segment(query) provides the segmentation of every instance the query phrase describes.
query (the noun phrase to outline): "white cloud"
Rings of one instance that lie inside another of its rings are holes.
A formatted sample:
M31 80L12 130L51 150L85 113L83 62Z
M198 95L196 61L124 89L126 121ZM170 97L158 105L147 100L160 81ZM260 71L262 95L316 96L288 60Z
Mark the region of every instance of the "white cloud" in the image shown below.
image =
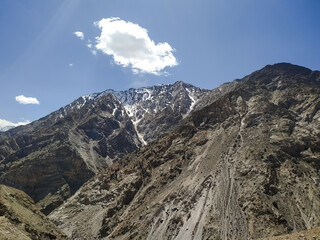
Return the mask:
M21 104L40 104L38 100L36 98L32 97L26 97L23 95L18 95L20 96L16 96L15 99L15 100Z
M0 131L6 131L10 129L21 125L25 125L30 123L31 122L27 120L22 122L15 123L2 119L0 119Z
M69 63L69 67L73 67L75 65L73 63Z
M79 31L75 31L77 32L72 33L82 40L84 40L84 33Z
M93 55L97 55L97 51L95 50L91 50L91 52Z
M137 24L131 22L127 22L118 18L105 18L94 24L101 29L101 35L96 38L96 49L101 51L105 54L113 56L115 63L124 67L131 67L134 73L149 73L157 75L165 73L163 70L167 67L172 67L179 64L173 54L174 50L167 42L154 44L156 43L148 37L148 31Z
M90 50L93 55L97 55L97 53L96 49L93 49L93 45L90 40L89 40L87 44L86 45Z

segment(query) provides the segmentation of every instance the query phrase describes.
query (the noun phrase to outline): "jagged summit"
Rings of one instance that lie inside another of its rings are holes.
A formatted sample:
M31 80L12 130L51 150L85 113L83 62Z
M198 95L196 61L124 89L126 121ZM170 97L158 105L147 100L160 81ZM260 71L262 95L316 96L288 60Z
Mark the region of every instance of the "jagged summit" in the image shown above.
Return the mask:
M89 94L81 97L77 100L80 100L80 105L77 105L80 107L87 102L92 101L106 94L111 93L120 100L120 102L126 106L130 106L134 105L139 104L139 102L151 101L156 100L156 97L163 96L169 93L171 95L175 92L180 91L187 88L190 93L197 91L203 90L192 85L181 81L178 81L173 84L160 84L152 86L147 87L135 88L131 88L127 90L121 91L117 91L110 89L104 91L100 93ZM192 93L188 95L192 98Z
M66 116L71 112L75 110L79 110L85 106L93 103L102 97L108 94L112 94L123 106L127 115L131 118L141 143L144 144L158 137L159 132L164 133L174 124L176 123L193 111L198 101L205 96L209 94L209 90L201 89L190 84L185 83L181 81L178 81L173 84L164 84L138 88L133 88L123 91L117 91L109 89L100 93L89 94L81 97L53 114L55 118L62 118ZM172 124L167 124L168 120Z
M165 132L170 126L162 124L169 122L176 123L189 114L193 110L195 105L203 95L204 95L210 91L208 90L201 89L180 81L173 84L156 85L151 87L146 87L135 89L132 88L125 91L119 91L107 90L105 93L109 92L115 95L122 103L127 113L132 119L138 133L143 144L153 140L157 137L159 132ZM156 131L157 135L151 133Z

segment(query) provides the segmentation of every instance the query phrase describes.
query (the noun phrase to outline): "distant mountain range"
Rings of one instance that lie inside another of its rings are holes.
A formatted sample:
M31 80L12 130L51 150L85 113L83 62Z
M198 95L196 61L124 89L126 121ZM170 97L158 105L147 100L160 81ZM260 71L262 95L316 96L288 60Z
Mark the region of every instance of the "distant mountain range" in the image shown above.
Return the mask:
M40 209L71 239L254 239L295 232L320 226L320 72L286 63L267 66L241 79L225 84L214 90L204 90L182 82L169 85L161 85L118 92L111 90L81 97L72 103L41 119L25 126L20 126L0 134L0 183L18 188L30 195Z
M233 84L226 84L218 91L213 92L195 87L182 82L177 82L172 85L161 85L118 92L110 89L100 93L82 96L70 104L28 125L15 128L0 134L0 182L21 189L31 196L41 208L44 213L48 213L58 206L69 197L85 182L95 174L101 171L125 155L152 141L168 132L171 127L177 124L189 114L203 105L209 100L218 97Z

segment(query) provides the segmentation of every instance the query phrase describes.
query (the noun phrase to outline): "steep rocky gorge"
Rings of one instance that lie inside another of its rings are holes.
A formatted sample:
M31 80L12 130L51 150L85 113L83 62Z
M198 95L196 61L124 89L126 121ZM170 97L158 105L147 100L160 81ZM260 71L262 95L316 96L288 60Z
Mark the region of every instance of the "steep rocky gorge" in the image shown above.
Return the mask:
M320 72L288 64L276 64L262 69L242 79L236 86L205 107L195 111L169 134L126 156L106 170L85 183L71 198L48 216L72 239L243 239L273 236L312 228L320 224Z

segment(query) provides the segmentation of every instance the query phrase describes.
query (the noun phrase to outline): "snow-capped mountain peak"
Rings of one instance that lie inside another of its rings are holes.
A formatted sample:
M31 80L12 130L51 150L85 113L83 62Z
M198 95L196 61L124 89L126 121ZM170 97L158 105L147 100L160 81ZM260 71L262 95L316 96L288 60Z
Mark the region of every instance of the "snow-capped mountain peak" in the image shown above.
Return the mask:
M131 118L141 142L145 145L148 141L144 138L144 135L155 122L150 119L158 119L158 126L152 126L159 128L164 127L166 120L162 123L159 121L164 118L164 113L166 111L165 118L172 118L174 122L178 121L187 116L194 108L197 102L204 94L210 91L195 87L180 81L173 84L167 84L157 85L149 87L133 88L123 91L117 91L110 89L100 93L91 94L83 96L71 104L65 107L65 111L68 111L68 109L79 108L98 99L107 94L112 94L123 106L127 115ZM154 140L152 136L149 140Z

